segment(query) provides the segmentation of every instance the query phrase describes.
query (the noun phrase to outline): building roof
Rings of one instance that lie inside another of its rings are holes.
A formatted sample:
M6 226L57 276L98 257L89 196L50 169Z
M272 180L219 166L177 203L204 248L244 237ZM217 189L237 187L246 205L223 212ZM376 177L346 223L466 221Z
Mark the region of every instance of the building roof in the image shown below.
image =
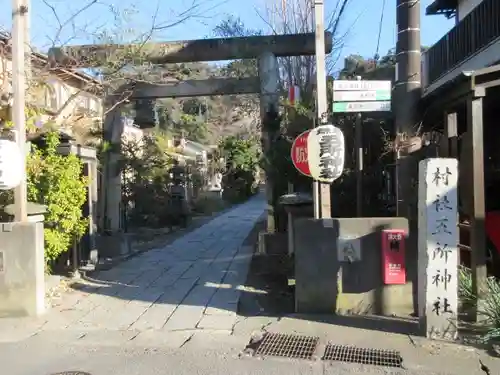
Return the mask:
M426 15L444 15L448 18L455 16L458 8L458 0L436 0L430 4L426 9Z
M90 75L78 71L66 69L59 68L55 68L50 70L54 75L59 76L61 79L66 80L70 77L82 81L86 83L91 83L97 86L97 87L101 87L101 82ZM48 66L48 59L47 55L34 51L32 53L32 63L36 64L40 66ZM10 41L11 37L8 33L0 31L0 46L6 46L10 51Z

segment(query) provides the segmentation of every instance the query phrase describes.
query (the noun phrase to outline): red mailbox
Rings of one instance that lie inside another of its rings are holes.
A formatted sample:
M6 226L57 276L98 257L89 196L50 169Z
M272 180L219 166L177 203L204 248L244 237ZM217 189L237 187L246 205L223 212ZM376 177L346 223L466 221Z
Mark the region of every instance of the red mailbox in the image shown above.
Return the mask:
M402 230L389 229L391 230L382 230L382 253L383 271L382 269L384 284L406 284L405 251L405 242L406 232Z

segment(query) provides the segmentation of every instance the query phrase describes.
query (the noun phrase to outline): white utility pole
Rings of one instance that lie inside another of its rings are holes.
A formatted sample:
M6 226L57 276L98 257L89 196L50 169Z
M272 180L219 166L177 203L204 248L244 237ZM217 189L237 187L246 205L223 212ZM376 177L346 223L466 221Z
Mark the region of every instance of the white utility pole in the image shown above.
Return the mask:
M12 77L13 99L12 118L16 135L16 141L21 152L23 163L23 177L19 186L15 188L14 195L14 199L15 221L27 222L27 194L26 171L26 134L25 113L26 91L26 61L30 62L31 56L31 52L29 46L29 21L28 10L29 0L12 0L12 8L13 26L11 43L12 49Z
M317 114L318 120L317 125L326 124L328 120L327 116L328 110L327 96L326 75L325 35L324 16L324 0L314 0L315 33L316 71ZM314 211L315 218L331 218L331 212L330 185L321 183L314 181L313 185Z

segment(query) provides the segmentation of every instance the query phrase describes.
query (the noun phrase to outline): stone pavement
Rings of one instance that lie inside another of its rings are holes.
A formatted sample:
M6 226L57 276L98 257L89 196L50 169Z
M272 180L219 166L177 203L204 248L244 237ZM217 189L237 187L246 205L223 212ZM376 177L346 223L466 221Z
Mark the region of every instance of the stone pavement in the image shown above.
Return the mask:
M145 339L150 331L181 331L211 330L230 334L236 322L238 302L249 268L254 246L242 246L243 242L264 211L265 199L259 195L225 213L164 247L155 249L128 260L110 270L99 272L95 279L82 281L75 285L56 302L45 316L37 319L0 319L0 341L17 341L43 331L69 331L79 335L98 334L105 337L111 331L118 331L122 335L129 335L134 338L143 332Z

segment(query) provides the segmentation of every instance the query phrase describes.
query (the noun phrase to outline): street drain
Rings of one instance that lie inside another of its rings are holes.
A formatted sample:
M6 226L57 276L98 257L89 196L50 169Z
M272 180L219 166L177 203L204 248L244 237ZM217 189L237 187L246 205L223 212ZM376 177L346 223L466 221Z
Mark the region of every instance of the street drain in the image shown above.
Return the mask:
M49 375L91 375L90 373L81 371L62 371L64 372L53 373Z
M402 368L403 359L398 351L389 350L359 348L351 346L327 344L322 360L329 361L338 361L363 364Z
M288 334L266 333L262 339L258 344L255 353L256 355L285 357L290 358L307 359L311 359L316 349L320 337L303 336Z

